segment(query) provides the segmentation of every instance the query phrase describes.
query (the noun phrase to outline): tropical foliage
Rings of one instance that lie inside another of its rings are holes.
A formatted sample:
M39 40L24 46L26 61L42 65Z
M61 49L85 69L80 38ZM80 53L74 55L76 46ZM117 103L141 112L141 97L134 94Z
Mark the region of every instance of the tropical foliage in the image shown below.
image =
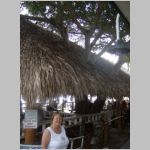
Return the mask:
M33 20L35 20L37 24L49 30L54 33L58 34L64 41L72 40L78 44L82 41L84 44L83 46L89 56L91 51L95 52L99 51L101 56L108 48L107 44L109 46L116 40L116 31L115 26L116 16L119 10L115 6L113 2L105 1L68 1L70 2L64 1L26 1L21 3L21 8L26 7L30 13L23 17ZM129 24L121 15L120 20L120 36L125 42L125 37L129 35L130 31Z

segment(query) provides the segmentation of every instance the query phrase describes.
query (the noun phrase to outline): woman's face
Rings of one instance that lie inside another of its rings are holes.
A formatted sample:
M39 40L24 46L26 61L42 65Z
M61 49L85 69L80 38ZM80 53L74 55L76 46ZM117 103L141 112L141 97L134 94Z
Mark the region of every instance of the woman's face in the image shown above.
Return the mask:
M58 114L57 113L54 117L52 122L54 126L60 126L62 122L62 117Z

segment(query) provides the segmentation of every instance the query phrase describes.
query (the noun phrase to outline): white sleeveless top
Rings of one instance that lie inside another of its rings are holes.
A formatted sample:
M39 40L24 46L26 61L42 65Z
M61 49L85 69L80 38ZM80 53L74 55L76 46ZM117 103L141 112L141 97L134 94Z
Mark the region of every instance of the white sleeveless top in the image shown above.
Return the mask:
M48 145L47 149L67 149L67 147L69 143L68 136L67 138L66 133L64 127L65 126L61 126L61 133L57 134L59 133L55 133L51 127L45 128L50 132L51 136L50 141Z

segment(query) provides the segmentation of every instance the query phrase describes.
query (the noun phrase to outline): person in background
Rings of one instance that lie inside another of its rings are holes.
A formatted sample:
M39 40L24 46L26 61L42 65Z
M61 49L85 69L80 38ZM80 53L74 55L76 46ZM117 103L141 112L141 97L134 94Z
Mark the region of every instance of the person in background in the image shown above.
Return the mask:
M42 136L42 149L67 149L68 143L69 145L69 140L66 134L66 132L64 126L62 124L63 119L61 114L58 112L54 112L52 116L51 122L50 126L45 129Z

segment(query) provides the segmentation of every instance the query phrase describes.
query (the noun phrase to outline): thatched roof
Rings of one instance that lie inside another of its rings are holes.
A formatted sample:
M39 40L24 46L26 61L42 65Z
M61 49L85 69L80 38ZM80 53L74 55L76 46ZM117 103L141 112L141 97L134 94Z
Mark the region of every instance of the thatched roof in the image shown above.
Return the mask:
M71 94L80 99L84 94L98 95L96 94L111 96L128 96L130 91L130 77L121 71L116 75L109 75L113 67L113 65L101 58L97 58L93 53L90 63L88 60L84 49L70 42L68 47L60 38L45 30L37 26L26 20L21 17L20 22L20 64L21 94L24 98L33 102L36 98L43 99L60 96L58 95L63 94L61 95Z

